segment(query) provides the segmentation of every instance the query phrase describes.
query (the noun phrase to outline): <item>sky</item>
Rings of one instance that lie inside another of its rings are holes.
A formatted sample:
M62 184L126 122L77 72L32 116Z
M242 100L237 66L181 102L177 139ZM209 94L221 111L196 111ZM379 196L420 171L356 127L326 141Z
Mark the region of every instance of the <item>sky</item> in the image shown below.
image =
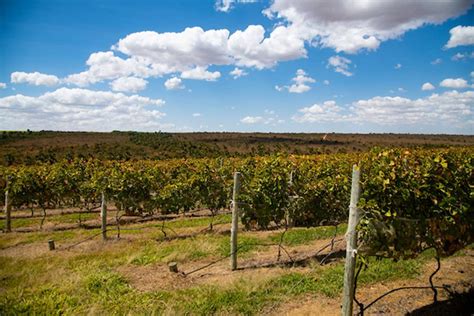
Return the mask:
M141 131L191 132L196 131L390 133L474 134L474 0L185 0L132 0L0 0L0 130Z

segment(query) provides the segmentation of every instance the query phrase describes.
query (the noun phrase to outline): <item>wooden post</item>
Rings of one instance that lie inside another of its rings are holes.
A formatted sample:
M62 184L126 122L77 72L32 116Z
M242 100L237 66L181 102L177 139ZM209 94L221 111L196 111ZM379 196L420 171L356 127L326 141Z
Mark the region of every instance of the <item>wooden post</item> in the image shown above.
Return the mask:
M102 193L101 210L101 214L100 212L101 218L102 237L103 241L107 239L107 205L106 198L104 193Z
M231 239L231 270L237 270L237 235L239 215L239 208L238 203L241 184L241 173L235 171L234 176L233 198L232 201L232 216Z
M55 250L55 245L54 240L48 240L48 242L49 250L51 251Z
M349 218L346 236L346 255L344 279L343 303L342 310L342 316L352 316L354 293L354 278L356 262L357 234L356 227L359 220L359 214L357 206L360 193L360 188L359 184L360 180L360 170L358 166L354 164L352 174L352 179L351 196L349 210Z
M5 192L5 204L4 208L5 214L5 232L11 232L11 206L9 198L9 193L8 188Z
M169 264L168 262L169 271L174 273L178 273L178 264L175 262L170 262Z

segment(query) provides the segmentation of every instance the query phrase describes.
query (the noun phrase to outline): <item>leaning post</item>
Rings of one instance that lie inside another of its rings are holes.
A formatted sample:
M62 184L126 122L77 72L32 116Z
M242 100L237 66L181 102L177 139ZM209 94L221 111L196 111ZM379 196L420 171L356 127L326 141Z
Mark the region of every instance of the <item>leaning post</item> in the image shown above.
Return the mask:
M351 198L350 201L348 226L346 236L346 254L344 278L343 300L342 313L343 316L351 316L353 311L354 289L354 278L356 262L357 234L356 227L359 220L359 213L357 205L358 203L360 192L360 168L354 164L352 174Z
M241 184L241 173L235 171L234 176L234 185L233 189L232 208L232 216L231 239L231 270L237 270L237 234L238 229L239 211L239 205L238 203Z

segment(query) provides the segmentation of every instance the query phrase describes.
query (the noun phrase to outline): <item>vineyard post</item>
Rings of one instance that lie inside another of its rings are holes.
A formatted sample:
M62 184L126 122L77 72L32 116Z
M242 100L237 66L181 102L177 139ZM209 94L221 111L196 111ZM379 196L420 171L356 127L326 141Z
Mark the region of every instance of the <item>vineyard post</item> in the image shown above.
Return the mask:
M103 240L106 240L107 238L107 233L106 235L107 227L107 207L106 198L104 193L102 193L101 208L101 222L102 236Z
M5 204L4 208L5 214L5 231L7 232L11 232L11 206L9 198L9 191L8 188L5 192Z
M232 216L231 239L231 269L236 271L237 267L237 232L238 228L239 210L238 202L240 189L241 185L241 173L235 171L234 176L234 185L233 189L232 208Z
M357 205L359 199L360 189L359 185L360 179L360 169L357 165L353 165L352 178L351 196L349 210L349 215L348 226L346 236L346 254L344 278L343 302L342 311L342 316L348 316L352 315L354 294L354 278L356 262L357 234L356 227L359 220L359 213Z

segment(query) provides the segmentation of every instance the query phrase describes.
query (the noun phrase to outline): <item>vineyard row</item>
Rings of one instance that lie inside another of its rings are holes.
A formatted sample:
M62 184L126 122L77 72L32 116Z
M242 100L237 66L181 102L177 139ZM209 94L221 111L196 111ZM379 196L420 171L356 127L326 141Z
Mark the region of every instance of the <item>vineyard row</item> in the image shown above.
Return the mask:
M414 256L428 247L435 247L440 253L449 254L471 242L474 234L474 202L473 148L452 148L433 150L376 149L366 154L346 154L311 156L277 156L238 159L189 159L162 161L130 161L126 162L87 160L75 160L32 166L0 167L0 191L4 201L6 191L13 209L38 207L44 211L60 206L75 206L87 211L100 202L102 194L120 211L130 215L163 214L186 212L196 208L206 207L213 213L228 207L231 201L233 173L238 170L242 175L242 186L239 203L242 211L242 223L249 228L266 228L270 225L291 224L301 226L312 226L347 221L350 193L352 164L361 166L361 194L359 204L362 216L358 228L363 247L367 253L397 258Z

